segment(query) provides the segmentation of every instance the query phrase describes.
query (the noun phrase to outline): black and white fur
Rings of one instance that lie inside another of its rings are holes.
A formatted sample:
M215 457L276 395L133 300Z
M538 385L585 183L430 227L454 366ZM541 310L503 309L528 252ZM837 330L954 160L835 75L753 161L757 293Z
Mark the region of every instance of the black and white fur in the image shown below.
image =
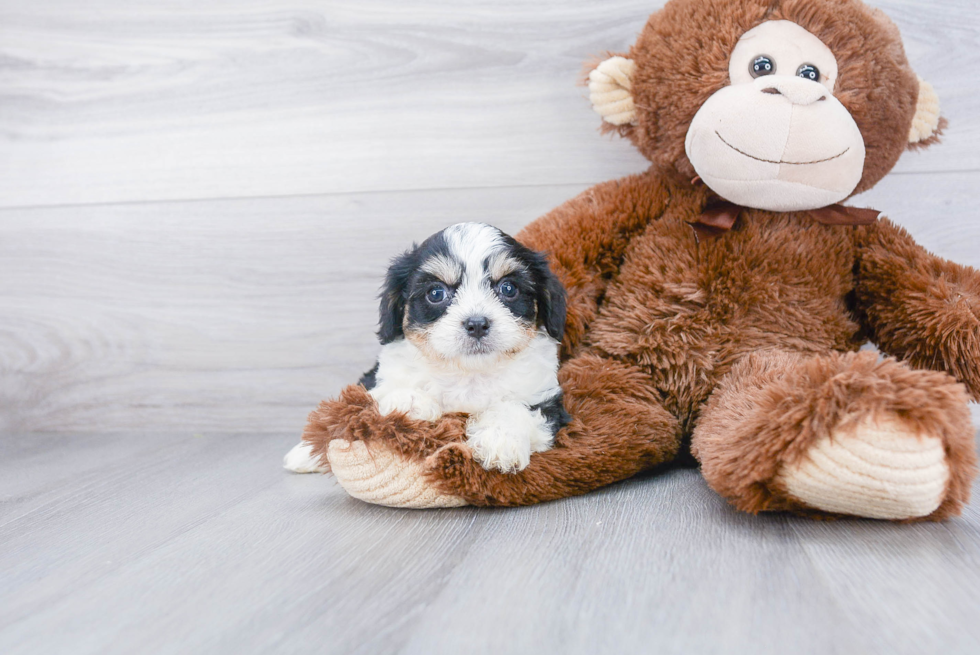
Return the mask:
M416 419L433 420L448 412L469 413L466 435L475 458L486 468L516 473L528 465L531 453L550 449L556 432L570 420L562 404L562 393L557 381L558 349L564 329L566 310L565 291L542 256L490 225L463 222L446 228L392 261L381 295L379 338L383 346L375 367L359 380L376 400L382 415L401 410ZM299 446L287 455L286 468L303 471L302 452L290 460Z

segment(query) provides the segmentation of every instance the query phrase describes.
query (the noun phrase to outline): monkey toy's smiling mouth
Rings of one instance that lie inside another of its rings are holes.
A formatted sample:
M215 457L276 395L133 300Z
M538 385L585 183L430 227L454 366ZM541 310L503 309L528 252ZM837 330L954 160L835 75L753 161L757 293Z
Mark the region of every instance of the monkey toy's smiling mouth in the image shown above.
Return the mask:
M846 148L838 154L825 158L801 162L781 160L772 160L758 157L748 153L736 147L730 143L715 129L715 134L727 147L744 156L761 162L775 164L802 165L807 165L820 163L830 161L839 158L849 151L850 147Z

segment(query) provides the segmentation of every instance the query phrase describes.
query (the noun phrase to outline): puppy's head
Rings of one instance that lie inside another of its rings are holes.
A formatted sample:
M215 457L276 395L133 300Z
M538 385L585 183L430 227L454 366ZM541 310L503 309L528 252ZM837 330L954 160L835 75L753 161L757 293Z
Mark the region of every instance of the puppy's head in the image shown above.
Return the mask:
M564 330L566 307L564 288L549 269L544 256L523 246L496 228L485 224L463 223L451 226L429 238L394 260L387 274L381 297L379 337L383 345L403 337L410 340L428 356L457 362L463 365L483 362L520 351L528 345L540 328L560 342Z

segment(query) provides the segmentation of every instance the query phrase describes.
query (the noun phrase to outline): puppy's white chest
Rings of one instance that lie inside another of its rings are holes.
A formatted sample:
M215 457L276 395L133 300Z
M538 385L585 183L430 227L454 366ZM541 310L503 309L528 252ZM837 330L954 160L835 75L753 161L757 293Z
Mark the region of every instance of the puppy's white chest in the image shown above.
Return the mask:
M428 402L438 405L443 413L452 412L479 413L500 402L518 402L530 407L549 398L558 390L557 373L557 343L541 334L529 346L519 353L479 368L464 368L444 363L434 363L423 356L416 347L406 340L386 345L380 353L376 387L370 392L379 402L388 394L410 392L415 396L424 396Z
M441 394L440 400L445 412L462 412L474 414L484 411L492 404L510 396L512 392L511 376L504 372L497 372L497 374L486 374L464 375L450 379L440 380Z

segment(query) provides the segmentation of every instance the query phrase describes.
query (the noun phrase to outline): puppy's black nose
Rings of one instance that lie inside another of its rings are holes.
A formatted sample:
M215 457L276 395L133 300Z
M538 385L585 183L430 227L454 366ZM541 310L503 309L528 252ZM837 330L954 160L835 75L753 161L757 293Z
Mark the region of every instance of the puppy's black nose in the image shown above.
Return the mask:
M480 316L478 317L469 317L464 323L465 328L469 336L479 339L486 335L490 328L490 321L485 317Z

